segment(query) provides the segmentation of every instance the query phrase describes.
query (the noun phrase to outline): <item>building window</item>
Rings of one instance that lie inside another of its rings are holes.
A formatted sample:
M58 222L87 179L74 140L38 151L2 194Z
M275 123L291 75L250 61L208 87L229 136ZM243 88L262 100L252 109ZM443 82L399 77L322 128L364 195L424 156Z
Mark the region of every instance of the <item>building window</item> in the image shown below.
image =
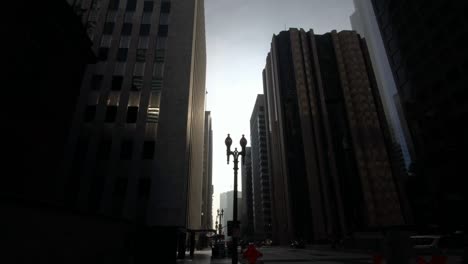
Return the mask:
M143 12L152 12L154 4L153 1L144 1L144 5Z
M98 51L98 58L100 61L104 61L108 59L109 48L105 47L100 47Z
M163 49L156 49L155 60L155 62L164 62L165 50Z
M136 0L127 0L126 12L127 11L135 11L136 9Z
M170 13L171 3L169 2L162 2L161 5L161 13Z
M152 81L151 86L151 90L154 91L161 91L162 88L162 84L163 82L162 78L153 78Z
M146 50L147 49L137 49L136 52L136 61L139 62L145 62Z
M150 31L150 24L141 24L140 29L140 36L148 36Z
M105 122L108 123L115 122L117 114L117 106L107 106L107 108L105 118Z
M159 108L155 107L149 107L147 113L147 123L158 123L159 119Z
M141 76L134 76L132 79L132 90L136 91L140 91L143 87L143 77Z
M116 91L117 91L121 90L123 82L123 76L120 76L116 75L118 76L113 76L112 81L111 90Z
M112 22L106 22L104 25L103 30L103 34L111 35L113 31L114 27L114 23Z
M118 9L120 0L110 0L109 4L109 8L107 9L112 10L116 10Z
M168 33L168 25L159 25L158 32L158 36L161 37L167 37Z
M130 23L124 23L122 27L121 35L122 35L126 36L131 35L132 28L132 24Z
M128 140L123 140L121 144L120 158L123 160L129 160L132 158L133 142L134 141Z
M103 79L103 75L93 75L91 81L91 89L94 90L99 90L102 84Z
M127 59L128 49L126 48L119 48L118 50L117 57L117 61L122 62L126 61Z
M144 141L143 145L142 158L143 159L152 159L154 158L155 148L155 141Z
M84 118L84 122L92 122L94 120L96 112L96 105L87 105L86 110L85 108Z
M111 148L111 140L109 139L101 139L97 153L97 159L101 160L105 160L109 159Z
M136 123L138 115L138 107L134 106L129 106L127 112L127 123Z

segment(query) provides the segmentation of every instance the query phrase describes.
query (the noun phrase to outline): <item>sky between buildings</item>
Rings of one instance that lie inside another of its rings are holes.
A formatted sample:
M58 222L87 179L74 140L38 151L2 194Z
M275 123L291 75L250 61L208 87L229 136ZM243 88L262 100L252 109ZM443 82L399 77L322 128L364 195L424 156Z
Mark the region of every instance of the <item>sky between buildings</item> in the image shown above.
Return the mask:
M233 141L232 149L240 146L239 141L243 133L247 139L250 147L250 119L257 94L263 94L262 71L265 65L267 54L270 50L272 36L285 29L296 28L313 29L316 34L322 34L335 29L339 31L351 29L349 18L354 10L353 0L205 0L206 37L207 53L207 74L206 78L207 102L207 110L211 111L212 117L213 139L213 182L214 188L213 217L216 218L216 211L219 207L219 194L234 189L232 156L230 165L226 165L226 149L224 141L229 132ZM241 191L240 169L238 190Z

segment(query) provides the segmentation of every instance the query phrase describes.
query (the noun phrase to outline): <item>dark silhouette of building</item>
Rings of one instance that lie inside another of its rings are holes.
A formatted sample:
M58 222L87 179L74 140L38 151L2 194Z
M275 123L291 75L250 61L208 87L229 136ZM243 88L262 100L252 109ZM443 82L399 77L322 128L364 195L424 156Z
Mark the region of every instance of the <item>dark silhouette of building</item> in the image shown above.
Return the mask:
M283 244L292 239L304 239L310 241L321 241L335 238L351 232L404 224L405 216L400 205L399 180L391 165L389 154L390 135L364 41L353 31L333 32L317 36L311 31L291 29L274 36L263 74L272 172L273 218L273 240Z
M3 99L1 106L1 114L5 127L1 130L4 141L2 145L2 179L0 185L0 200L2 212L0 233L4 242L3 258L12 259L17 263L45 262L52 263L60 263L69 262L71 255L80 251L76 241L78 233L87 234L91 232L106 232L121 224L113 222L99 230L94 229L101 220L85 216L77 217L76 213L69 208L63 208L61 201L57 195L57 179L62 178L61 167L74 111L80 94L80 85L86 65L94 63L97 59L91 48L92 43L86 34L85 29L71 7L64 1L13 1L6 3L2 34L11 40L5 41L2 72ZM74 260L85 262L85 256L77 255ZM88 225L89 221L95 221L96 225ZM95 245L93 241L89 243L91 247Z
M245 161L242 167L242 172L241 176L242 188L243 199L242 199L241 224L241 231L243 238L249 240L253 240L254 238L253 198L252 177L252 166L251 151L251 147L246 147L246 152Z
M139 0L81 1L70 1L72 8L63 1L41 3L34 1L15 4L16 8L11 10L20 16L9 29L16 45L7 59L11 62L9 78L19 84L12 91L12 99L5 109L18 109L7 118L13 128L7 136L12 139L5 149L8 153L10 166L17 173L1 185L2 195L53 203L67 210L36 213L36 209L27 214L12 207L24 220L17 224L27 231L14 234L18 240L31 241L24 247L43 248L42 256L57 257L60 263L67 263L69 257L80 263L128 261L132 258L135 263L151 260L168 263L175 260L177 247L181 256L185 255L186 234L190 233L192 241L201 228L205 111L205 55L204 0L187 2L162 0L148 1ZM93 50L97 55L97 61L90 60ZM36 221L29 221L28 214L36 216Z
M268 152L267 145L267 134L265 118L265 102L264 95L257 95L256 103L253 109L250 121L251 142L252 176L253 200L253 214L255 238L258 240L262 240L266 238L271 238L271 218L270 173Z
M466 188L465 169L466 151L468 144L466 123L468 119L468 93L465 86L468 81L467 67L468 55L466 48L468 28L466 12L468 5L462 1L407 1L393 0L383 1L371 0L396 83L401 103L413 141L415 150L415 162L412 167L408 194L412 203L416 222L420 225L436 225L452 229L466 228L467 214L461 208L466 208Z

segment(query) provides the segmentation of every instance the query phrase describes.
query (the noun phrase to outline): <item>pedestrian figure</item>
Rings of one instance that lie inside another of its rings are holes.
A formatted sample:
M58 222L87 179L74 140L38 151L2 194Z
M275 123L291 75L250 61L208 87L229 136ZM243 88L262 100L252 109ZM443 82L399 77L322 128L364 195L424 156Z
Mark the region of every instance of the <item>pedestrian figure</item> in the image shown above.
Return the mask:
M247 248L247 249L243 254L243 258L248 260L248 263L251 264L255 264L258 258L263 256L263 254L256 249L253 243L250 243Z

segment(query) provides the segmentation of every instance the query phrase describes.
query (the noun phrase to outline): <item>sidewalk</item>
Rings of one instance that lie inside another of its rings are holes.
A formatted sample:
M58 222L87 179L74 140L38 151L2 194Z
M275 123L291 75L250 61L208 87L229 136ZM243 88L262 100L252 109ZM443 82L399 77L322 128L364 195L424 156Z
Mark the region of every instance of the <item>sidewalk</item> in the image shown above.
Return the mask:
M207 250L195 251L193 260L190 258L189 254L186 254L186 258L183 260L177 260L177 264L214 264L231 264L233 259L229 258L217 259L216 258L212 259L211 256L211 250Z

